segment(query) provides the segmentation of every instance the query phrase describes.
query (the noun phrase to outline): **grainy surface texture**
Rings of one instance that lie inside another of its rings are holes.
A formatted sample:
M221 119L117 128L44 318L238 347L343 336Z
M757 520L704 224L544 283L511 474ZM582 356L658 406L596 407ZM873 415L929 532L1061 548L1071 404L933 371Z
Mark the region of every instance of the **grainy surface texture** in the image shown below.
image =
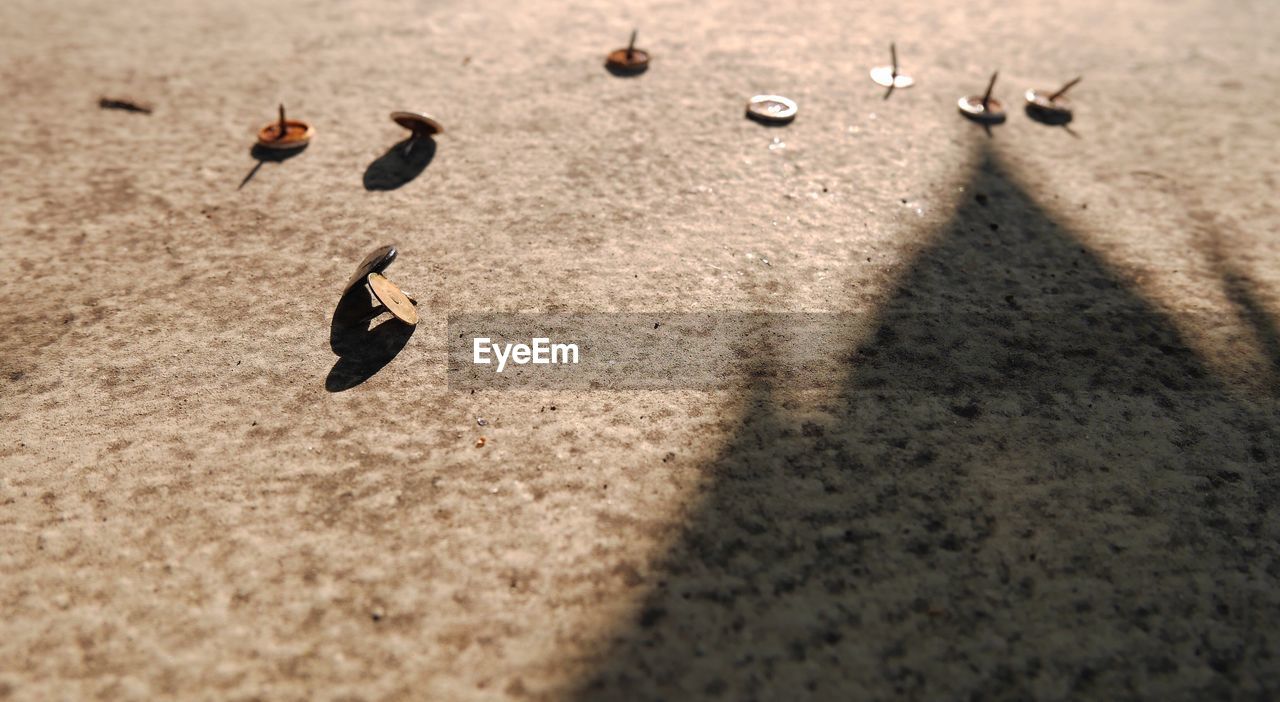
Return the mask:
M1280 4L1271 1L805 2L608 3L5 0L0 6L0 319L0 699L421 700L726 700L1039 698L1260 699L1280 696L1279 239ZM793 385L774 372L804 340L784 329L746 350L758 371L721 389L452 391L444 378L448 314L539 312L831 312L862 320L839 373ZM332 322L343 282L368 250L394 240L401 249L391 277L420 302L417 330L387 324L354 336ZM279 103L318 130L309 148L286 159L249 150ZM1025 88L1053 88L1080 73L1071 132L1027 120L1019 99ZM1010 120L987 133L957 114L956 99L980 91L995 68ZM614 77L602 64L636 25L653 62L641 77ZM753 94L785 94L801 106L791 126L770 129L743 118ZM389 110L429 110L448 131L409 150ZM890 39L917 85L885 99L866 71L886 62ZM149 103L153 114L98 108L102 96Z

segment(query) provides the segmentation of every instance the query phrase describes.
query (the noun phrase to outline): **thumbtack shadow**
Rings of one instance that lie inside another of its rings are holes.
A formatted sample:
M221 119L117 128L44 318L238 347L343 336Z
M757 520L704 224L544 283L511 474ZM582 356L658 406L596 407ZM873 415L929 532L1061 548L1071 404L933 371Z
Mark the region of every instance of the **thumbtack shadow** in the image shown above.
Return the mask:
M236 190L241 189L253 178L265 162L281 163L294 157L306 150L307 145L305 144L298 148L285 150L266 148L256 144L251 149L250 154L257 162L240 183Z
M410 182L423 172L433 159L436 151L436 142L430 137L411 137L398 143L369 165L363 176L363 183L366 190L372 191L395 190ZM409 154L404 152L409 148Z
M345 391L365 382L395 358L408 342L416 328L393 320L370 327L370 320L361 319L372 309L371 297L363 286L355 286L342 296L331 321L330 343L332 351L340 357L327 376L325 383L326 390L333 393Z

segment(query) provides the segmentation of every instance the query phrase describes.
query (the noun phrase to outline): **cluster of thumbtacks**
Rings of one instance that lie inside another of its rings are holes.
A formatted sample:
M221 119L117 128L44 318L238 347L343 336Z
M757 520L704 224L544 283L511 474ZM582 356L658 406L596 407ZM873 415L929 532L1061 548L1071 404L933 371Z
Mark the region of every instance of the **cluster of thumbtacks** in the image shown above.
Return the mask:
M358 319L364 323L386 311L405 324L416 325L418 318L415 300L404 293L382 274L398 255L394 245L387 245L374 250L362 261L343 289L344 297L358 285L365 284L378 304ZM306 121L287 119L282 105L278 120L263 127L258 134L258 146L269 149L290 150L305 147L316 132ZM1038 121L1065 126L1072 118L1071 106L1063 99L1064 94L1082 79L1075 78L1053 93L1028 89L1025 94L1027 115ZM999 124L1007 118L1003 103L991 95L999 72L992 74L984 94L963 96L958 102L958 109L963 116L984 125ZM786 124L795 118L799 107L792 99L776 95L756 95L747 102L746 116L761 123ZM620 75L636 75L647 70L650 59L649 52L635 47L637 33L633 31L628 46L609 53L606 59L607 70ZM400 111L391 113L390 118L413 133L405 147L405 155L409 154L419 141L444 132L442 125L428 114ZM872 67L870 77L876 83L887 88L885 99L896 89L906 89L914 85L915 79L899 70L895 44L890 44L891 65Z

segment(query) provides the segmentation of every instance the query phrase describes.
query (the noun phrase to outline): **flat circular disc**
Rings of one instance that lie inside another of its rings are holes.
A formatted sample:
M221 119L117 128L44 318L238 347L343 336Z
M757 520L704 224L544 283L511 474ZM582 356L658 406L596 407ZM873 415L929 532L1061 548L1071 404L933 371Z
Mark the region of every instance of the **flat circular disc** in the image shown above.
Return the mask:
M285 120L285 132L281 135L280 124L277 120L259 129L257 145L265 148L287 150L300 148L308 144L316 131L309 123L298 120Z
M640 72L646 69L650 59L648 52L641 49L632 49L629 57L627 48L622 48L609 53L606 60L606 66L614 70L628 72Z
M893 75L893 70L891 66L878 66L870 70L870 76L874 82L884 87L905 88L911 87L914 83L914 78L900 73L896 76Z
M366 278L375 296L387 309L391 314L404 323L411 325L416 325L418 321L418 315L416 309L408 297L395 285L379 273L370 273Z
M391 119L401 126L412 131L416 134L432 135L444 133L444 128L439 122L429 115L424 113L407 111L397 111L390 114Z
M994 98L989 99L987 105L984 107L982 96L972 95L961 98L957 103L961 114L970 119L985 124L994 124L1003 122L1006 117L1002 103Z
M380 273L388 267L395 259L398 253L395 245L388 245L377 248L367 255L358 266L355 272L349 279L344 287L344 292L367 277L371 273Z
M780 124L787 123L793 120L798 110L797 103L785 97L773 95L758 95L751 98L747 105L747 116L754 120L769 123Z

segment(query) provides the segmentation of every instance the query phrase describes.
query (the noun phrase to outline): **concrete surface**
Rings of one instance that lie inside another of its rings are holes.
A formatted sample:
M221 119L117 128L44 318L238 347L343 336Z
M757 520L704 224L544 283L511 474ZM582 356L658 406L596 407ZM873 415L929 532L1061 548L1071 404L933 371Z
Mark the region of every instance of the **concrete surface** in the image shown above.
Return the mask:
M0 629L0 699L452 700L1030 698L1263 699L1280 695L1280 529L1278 180L1280 5L1270 2L767 3L443 2L103 2L12 0L0 6L0 82L6 93L0 153ZM870 320L840 373L792 387L773 371L803 339L785 328L753 350L756 374L722 389L450 391L445 378L445 325L449 313L579 312L851 314ZM387 327L364 346L330 334L341 285L367 250L392 240L402 249L391 278L418 297L423 321L413 334ZM250 173L252 136L281 103L318 130L306 152ZM1028 121L1017 98L1026 87L1053 87L1080 73L1072 132ZM996 68L1011 119L988 135L955 112ZM448 131L407 162L391 151L406 133L386 117L397 108L432 111ZM794 124L773 130L742 119L744 100L764 91L799 101ZM601 64L636 25L654 63L640 78L611 77ZM885 99L866 74L893 41L917 85ZM102 95L154 103L150 116L97 108Z

